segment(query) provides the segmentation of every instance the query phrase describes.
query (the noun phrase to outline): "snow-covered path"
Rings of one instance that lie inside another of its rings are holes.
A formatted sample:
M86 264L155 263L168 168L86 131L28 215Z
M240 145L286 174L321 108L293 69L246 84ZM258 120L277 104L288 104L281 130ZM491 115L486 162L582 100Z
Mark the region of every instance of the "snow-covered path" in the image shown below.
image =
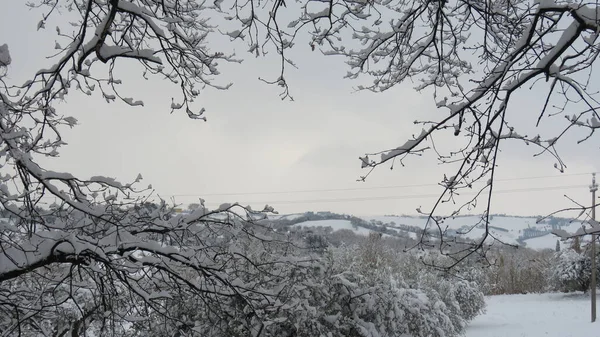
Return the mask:
M539 294L494 296L486 298L487 304L487 313L476 318L467 329L466 337L600 337L600 322L591 323L590 304L589 295L577 294Z

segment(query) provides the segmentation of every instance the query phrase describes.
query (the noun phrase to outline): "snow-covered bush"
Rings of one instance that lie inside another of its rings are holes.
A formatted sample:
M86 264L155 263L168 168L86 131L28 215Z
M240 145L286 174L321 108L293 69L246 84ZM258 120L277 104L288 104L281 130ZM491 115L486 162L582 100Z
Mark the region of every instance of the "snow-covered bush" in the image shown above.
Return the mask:
M382 297L377 296L381 309L387 308L378 314L387 317L386 312L394 312L393 325L384 320L375 325L377 332L394 331L394 335L405 333L414 336L453 336L461 333L468 322L485 309L484 296L480 286L482 274L477 268L463 268L454 274L445 273L428 267L423 263L423 256L431 256L438 259L444 258L435 253L419 252L399 253L388 249L378 241L377 236L372 236L357 246L348 246L330 250L333 262L330 270L334 273L341 271L355 275L352 284L359 286L355 289L366 288L375 294L383 293ZM367 312L375 309L370 307L360 312Z
M340 337L372 337L387 336L444 337L456 336L463 332L467 322L483 309L483 295L474 282L438 272L427 268L419 261L415 267L420 272L413 274L419 278L404 280L401 263L404 255L411 261L418 261L414 254L398 254L378 245L376 237L371 237L358 246L342 246L338 248L330 248L323 254L306 256L306 250L287 249L287 259L293 263L264 263L261 274L254 273L251 279L242 278L244 286L259 285L262 292L267 295L261 300L246 294L242 297L233 296L228 300L221 300L216 308L198 297L188 296L170 298L164 304L171 317L178 317L178 324L155 311L149 321L137 323L139 330L131 336L162 336L178 331L183 335L218 337L238 337L259 334L264 337L286 336L307 337L317 336ZM255 262L265 252L257 247L247 246L240 252ZM238 265L238 271L253 267ZM226 270L229 276L237 274L235 270ZM257 299L249 303L248 298Z
M585 291L589 290L591 279L591 270L592 266L590 257L586 252L579 253L572 249L566 249L555 254L555 262L552 266L549 271L551 283L555 290L566 291Z
M446 306L440 298L431 297L421 289L411 289L403 282L384 270L373 270L369 273L361 273L359 269L360 263L350 264L348 269L337 261L333 253L329 258L329 266L318 269L324 273L312 274L315 279L308 279L294 287L297 294L273 321L279 323L270 325L265 331L271 336L347 336L364 337L395 336L410 335L416 337L456 336L462 330L456 329L448 315Z
M485 298L476 281L458 280L452 283L454 285L455 297L459 304L462 318L468 322L475 318L478 315L483 313L485 309Z
M272 264L262 278L255 279L265 293L276 295L274 300L269 300L270 296L265 296L264 300L250 303L243 297L232 296L230 300L220 301L220 306L216 308L197 297L175 297L165 301L165 311L169 312L169 318L161 312L153 312L150 319L136 324L128 336L166 336L178 332L184 335L219 337L240 337L260 334L265 337L293 336L300 337L325 336L337 337L396 336L410 334L416 337L451 336L456 334L449 319L445 314L443 302L431 300L422 290L412 289L382 273L363 275L354 270L346 270L336 263L331 253L302 267L293 264L277 267ZM278 275L286 280L285 284L269 282L269 274ZM176 322L170 317L177 317Z
M401 271L406 271L403 275L405 280L414 287L420 287L426 290L430 296L439 296L445 304L450 318L455 326L462 328L475 317L485 311L485 299L483 289L485 285L484 274L478 266L470 266L471 260L466 260L465 264L456 266L450 271L434 269L427 265L443 266L452 263L447 257L434 252L423 252L419 254L406 254L402 256L403 264Z

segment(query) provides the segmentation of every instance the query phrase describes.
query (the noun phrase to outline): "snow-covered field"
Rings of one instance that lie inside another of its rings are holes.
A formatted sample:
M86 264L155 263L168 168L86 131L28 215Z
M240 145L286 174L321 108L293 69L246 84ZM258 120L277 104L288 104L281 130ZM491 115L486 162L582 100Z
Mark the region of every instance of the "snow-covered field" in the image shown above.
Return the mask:
M546 234L546 235L539 237L529 239L525 240L526 247L537 250L546 249L551 249L556 247L556 242L558 237L552 234ZM565 247L565 243L560 243L561 248Z
M600 336L600 322L591 323L590 308L590 299L588 295L554 293L547 294L508 295L492 296L487 298L487 313L476 318L467 328L466 337L584 337Z

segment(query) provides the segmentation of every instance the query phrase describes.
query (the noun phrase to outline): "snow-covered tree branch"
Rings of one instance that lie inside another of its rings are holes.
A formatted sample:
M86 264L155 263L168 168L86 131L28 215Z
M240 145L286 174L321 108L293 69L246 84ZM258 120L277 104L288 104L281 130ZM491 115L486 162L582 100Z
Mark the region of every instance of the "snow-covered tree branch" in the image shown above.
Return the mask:
M287 28L266 24L278 34L269 31L267 37L279 44L280 55L290 55L284 50L306 32L310 35L310 48L319 48L324 54L345 56L350 68L347 77L351 79L367 78L372 80L371 84L358 86L360 90L386 91L407 80L417 83L415 89L432 91L439 110L447 111L437 120L414 122L423 126L421 132L407 139L404 144L364 155L360 160L367 173L359 179L364 181L378 166L410 163L411 157L429 154L437 157L440 163L456 166L439 183L445 189L432 210L424 213L430 216L429 226L443 230L443 217L435 217L435 211L441 203L455 202L461 191L476 189L476 196L458 204L452 216L477 204L479 198L487 199L482 223L487 229L500 144L521 143L539 148L535 156L548 155L554 162L554 167L562 173L567 166L555 147L569 131L579 135L580 142L587 140L597 130L599 117L596 110L599 106L594 85L590 79L595 77L593 65L598 55L599 6L592 2L552 0L544 1L403 1L341 1L298 1L300 14L287 21ZM518 92L532 88L546 92L546 97L538 102L538 110L525 112L537 114L537 122L532 125L511 125L511 116L526 113L513 103ZM560 132L529 134L531 129L556 116L564 118L563 128ZM446 135L453 135L460 138L455 148L444 150L435 142ZM281 7L287 3L276 1L270 12L272 20L283 17ZM471 253L479 250L491 234L486 230L487 235L470 249ZM431 245L429 238L423 236L420 244Z
M479 199L486 199L482 225L488 226L498 154L501 144L526 144L538 149L534 156L548 155L557 170L563 172L567 166L556 147L568 132L576 133L580 143L590 138L599 126L597 90L591 79L595 77L593 65L598 55L599 6L593 2L561 0L473 1L407 1L403 0L381 1L276 1L261 7L251 0L245 2L233 1L226 7L224 1L220 8L235 8L235 14L227 18L241 25L228 35L235 39L245 39L252 53L266 53L272 45L281 57L281 76L270 82L284 87L284 97L290 93L284 73L287 65L294 65L292 47L308 35L308 47L326 54L346 57L349 68L347 78L356 80L367 79L369 84L358 85L358 89L379 92L389 90L406 81L416 83L415 90L432 92L438 108L446 112L437 119L414 122L422 126L422 131L407 138L405 143L360 156L361 165L368 172L359 179L363 181L380 165L410 164L412 156L433 155L442 163L452 167L440 182L444 190L432 210L422 212L431 217L427 227L438 228L442 233L444 218L435 216L435 212L442 203L457 203L455 216L465 209L474 207ZM545 97L537 102L538 110L523 112L513 98L529 88L545 92ZM531 132L549 119L562 116L564 123L561 130ZM522 113L535 114L538 120L530 125L511 124ZM448 149L438 143L453 135L458 139L456 147ZM459 201L457 197L465 190L476 190L475 197ZM483 244L492 234L486 230L486 236L468 251L472 253L481 249ZM424 236L420 244L431 245L430 239ZM264 11L268 11L268 19L263 19Z
M141 187L142 175L127 184L105 176L82 178L69 173L49 170L38 164L41 157L57 157L65 143L61 135L63 129L77 126L77 118L63 115L56 108L56 102L69 99L69 93L76 91L92 96L96 91L108 102L119 100L131 106L142 106L143 102L127 96L119 89L120 79L115 67L120 61L138 61L143 77L165 78L181 89L181 98L171 102L171 110L182 110L192 119L204 119L203 109L192 105L203 87L227 88L213 83L217 60L234 61L232 57L219 52L212 52L202 43L212 28L200 15L208 9L194 1L133 2L120 0L102 1L43 1L30 3L46 13L37 28L47 29L46 22L59 11L75 20L57 27L56 54L50 56L56 63L45 69L32 71L30 80L22 84L11 83L6 73L10 72L11 57L8 45L0 45L0 203L4 220L0 227L0 336L130 335L134 323L136 334L147 335L154 323L149 318L163 317L169 334L201 328L213 320L227 322L228 302L235 298L241 310L256 316L237 327L250 334L262 329L264 315L256 311L258 307L276 309L276 296L286 278L286 266L303 267L301 259L285 252L290 243L259 222L272 208L256 211L238 204L224 205L213 211L200 204L190 215L176 216L167 203L150 203L153 187ZM188 297L202 300L210 311L202 322L192 322L166 309L169 299ZM48 196L57 200L51 205L47 204ZM223 325L214 325L214 329L224 329Z

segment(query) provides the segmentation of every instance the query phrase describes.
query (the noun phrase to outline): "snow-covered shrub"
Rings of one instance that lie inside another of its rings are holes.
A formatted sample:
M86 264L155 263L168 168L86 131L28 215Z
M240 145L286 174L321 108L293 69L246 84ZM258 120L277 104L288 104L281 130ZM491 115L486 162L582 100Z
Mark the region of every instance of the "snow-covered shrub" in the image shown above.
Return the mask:
M430 280L424 282L421 286L430 297L439 297L446 307L446 312L456 330L462 331L470 321L478 315L485 312L485 297L478 284L472 281L465 280L453 275L446 275L431 273L426 277Z
M456 329L460 331L474 318L485 311L485 299L483 291L483 273L479 267L464 265L457 266L449 272L428 267L428 265L442 266L450 262L446 257L434 252L422 252L418 254L406 254L402 256L403 264L402 270L407 270L403 274L404 278L411 286L423 288L432 297L439 296L446 306L447 313Z
M586 291L589 289L591 281L591 260L587 253L579 253L572 249L566 249L555 254L555 262L550 269L550 279L555 290L566 291Z
M350 272L357 276L352 283L358 285L358 289L367 287L371 292L376 294L383 290L383 295L378 300L382 308L388 307L380 313L385 318L385 311L394 313L394 322L391 328L385 320L376 323L377 331L394 331L393 335L405 333L414 336L453 336L461 333L468 322L479 313L483 312L485 305L484 297L481 287L482 273L475 268L464 268L458 271L458 275L453 275L429 268L423 262L423 257L429 255L439 259L443 258L433 253L422 252L398 253L387 249L377 241L376 236L371 236L359 246L344 247L330 250L333 261L331 269L334 274L339 271ZM402 317L402 322L397 321Z
M432 274L428 274L427 277L423 278L420 287L425 288L427 293L431 296L439 297L444 303L446 307L447 314L456 330L461 330L465 327L467 322L462 316L461 307L460 303L456 297L456 288L452 282L449 282L438 277L434 277Z
M180 317L183 325L165 330L158 323L152 336L160 336L175 329L193 335L214 337L260 335L266 337L284 336L307 337L317 336L338 337L377 337L381 336L448 337L459 335L477 310L467 306L464 301L472 301L476 307L484 297L468 281L460 281L425 268L420 262L416 267L422 281L428 278L431 282L407 282L403 278L399 255L377 245L377 238L371 237L360 246L344 246L329 249L325 253L314 256L303 265L297 262L285 265L266 265L260 275L254 274L253 284L260 284L262 291L273 296L251 303L232 296L231 302L221 302L223 307L217 311L220 315L227 314L227 319L223 320L211 313L212 308L201 301L192 297L173 299L173 316ZM259 249L248 247L244 253L256 261ZM306 251L288 251L291 260L301 258ZM271 278L275 275L286 282L275 282ZM267 298L276 298L272 302ZM479 298L472 294L480 294Z
M454 285L455 297L459 304L460 308L461 316L468 322L475 318L478 315L484 312L485 308L485 298L483 292L479 289L479 285L474 281L462 280L458 280L452 284Z
M447 314L446 305L438 298L432 298L421 289L411 289L404 283L385 272L374 271L370 274L361 274L354 268L339 272L341 266L331 265L330 267L321 269L324 273L312 280L307 280L294 286L297 294L271 321L276 322L265 329L266 336L290 336L307 337L311 336L352 337L369 337L410 335L416 337L429 337L456 336L459 332L453 325Z

